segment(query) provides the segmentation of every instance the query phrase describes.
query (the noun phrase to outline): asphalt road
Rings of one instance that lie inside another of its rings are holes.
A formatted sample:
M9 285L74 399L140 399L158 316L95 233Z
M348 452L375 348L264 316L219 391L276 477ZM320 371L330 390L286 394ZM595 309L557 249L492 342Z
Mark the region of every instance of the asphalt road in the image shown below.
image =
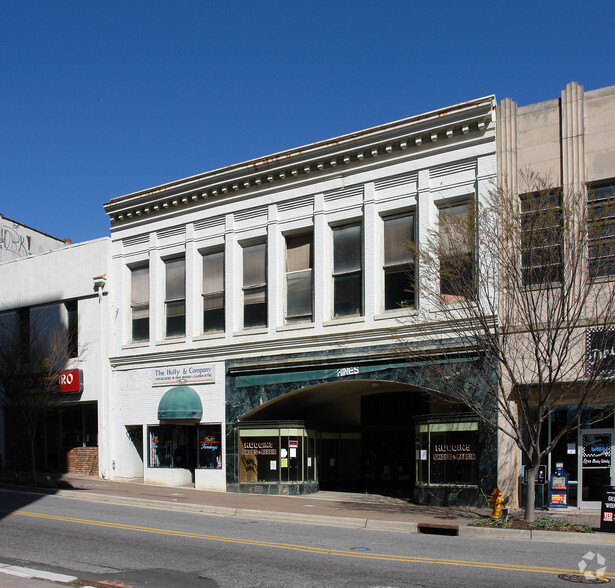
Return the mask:
M615 578L615 551L611 545L587 546L581 544L496 540L412 534L222 517L73 500L49 495L26 503L20 493L0 492L0 562L67 573L89 582L138 587L195 586L206 588L218 586L277 587L350 586L354 587L461 586L507 585L512 586L568 586L569 582L560 578L561 573L579 575L579 562L585 561L586 570L595 573L603 566L605 576Z

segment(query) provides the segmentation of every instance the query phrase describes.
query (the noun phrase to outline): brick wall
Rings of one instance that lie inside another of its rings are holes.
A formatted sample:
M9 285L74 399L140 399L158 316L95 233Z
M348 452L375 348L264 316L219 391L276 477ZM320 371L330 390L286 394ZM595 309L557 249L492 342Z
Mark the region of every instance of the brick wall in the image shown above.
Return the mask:
M66 472L87 475L98 475L98 447L76 447L68 451L66 455Z

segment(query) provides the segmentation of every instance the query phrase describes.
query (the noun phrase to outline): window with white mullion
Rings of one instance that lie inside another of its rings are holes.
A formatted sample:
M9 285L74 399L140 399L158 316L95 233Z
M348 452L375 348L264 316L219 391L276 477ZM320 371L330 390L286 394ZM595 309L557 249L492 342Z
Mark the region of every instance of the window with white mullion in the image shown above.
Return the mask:
M186 290L185 283L185 259L182 257L165 261L166 277L165 311L166 321L166 337L182 336L185 335L185 321L186 305L185 294Z
M476 237L471 202L465 201L447 205L439 210L440 254L439 262L440 266L440 299L442 303L457 302L474 299L476 294L475 241Z
M203 301L203 333L224 331L225 327L225 309L224 298L225 294L224 281L224 251L218 251L203 254L203 287L202 291Z
M415 241L415 216L413 213L383 218L384 238L384 308L388 310L415 305L415 273L414 258L410 247Z
M149 340L149 302L150 298L149 287L149 265L137 267L131 269L131 341L145 341Z
M334 317L361 315L363 311L362 260L362 233L360 224L333 228L333 241L334 259L333 276L334 298L333 313Z
M266 243L251 245L243 246L243 324L244 328L267 326L267 283L266 260Z
M313 287L312 283L313 245L312 233L286 237L286 295L286 318L287 322L309 321L313 320Z

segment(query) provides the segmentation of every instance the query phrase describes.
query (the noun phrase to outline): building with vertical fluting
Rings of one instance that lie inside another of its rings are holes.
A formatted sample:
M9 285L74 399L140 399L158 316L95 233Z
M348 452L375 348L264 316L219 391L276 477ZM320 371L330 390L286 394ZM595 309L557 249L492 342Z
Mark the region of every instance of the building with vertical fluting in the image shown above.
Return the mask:
M560 334L537 328L533 332L544 341L547 352L537 364L527 357L527 378L519 383L537 391L530 398L535 411L547 397L549 372L558 374L548 401L559 399L546 418L541 441L543 447L555 441L554 450L543 460L545 488L537 503L548 502L546 484L559 463L569 478L568 497L556 496L568 505L584 508L599 508L603 486L613 484L615 480L613 459L615 432L612 412L615 388L612 382L615 371L614 281L615 275L615 213L613 207L615 188L615 86L589 91L571 81L558 98L521 107L507 97L497 108L498 185L520 201L521 227L529 233L530 223L523 218L532 201L542 201L541 206L551 207L551 227L537 231L537 239L525 241L521 252L522 276L519 287L536 294L524 298L534 304L543 326L562 325ZM509 471L510 475L502 481L505 491L513 495L526 463L519 450L511 446L505 435L500 435L499 446L500 471ZM584 223L588 233L577 233L578 240L570 239L573 223ZM531 178L539 177L543 187L542 194L532 191ZM596 401L581 410L584 394ZM580 297L588 297L583 309L577 304Z

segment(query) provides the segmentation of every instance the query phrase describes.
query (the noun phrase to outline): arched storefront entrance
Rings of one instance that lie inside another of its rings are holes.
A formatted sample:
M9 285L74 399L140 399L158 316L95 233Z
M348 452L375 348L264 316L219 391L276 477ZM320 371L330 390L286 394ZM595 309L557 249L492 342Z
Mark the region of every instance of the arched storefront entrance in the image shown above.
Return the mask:
M451 459L436 459L436 467L442 469L448 466L448 472L440 473L439 485L448 484L453 480L477 487L479 446L478 425L464 407L414 386L383 380L353 380L314 385L287 393L261 405L241 416L238 425L239 482L245 492L251 486L265 492L301 493L321 489L369 492L400 495L412 498L417 495L417 486L425 486L436 470L427 466L436 449ZM432 443L429 432L430 423L438 419L440 439L449 443Z
M358 352L294 357L267 357L234 361L227 364L226 395L227 436L226 441L227 490L231 491L280 494L295 494L331 489L400 495L424 504L486 505L486 498L497 484L497 432L447 394L447 378L436 378L428 362L408 362L397 358L390 348L375 348ZM450 366L450 376L470 382L474 377L474 362L481 360L469 354L444 358L434 356L433 360Z

